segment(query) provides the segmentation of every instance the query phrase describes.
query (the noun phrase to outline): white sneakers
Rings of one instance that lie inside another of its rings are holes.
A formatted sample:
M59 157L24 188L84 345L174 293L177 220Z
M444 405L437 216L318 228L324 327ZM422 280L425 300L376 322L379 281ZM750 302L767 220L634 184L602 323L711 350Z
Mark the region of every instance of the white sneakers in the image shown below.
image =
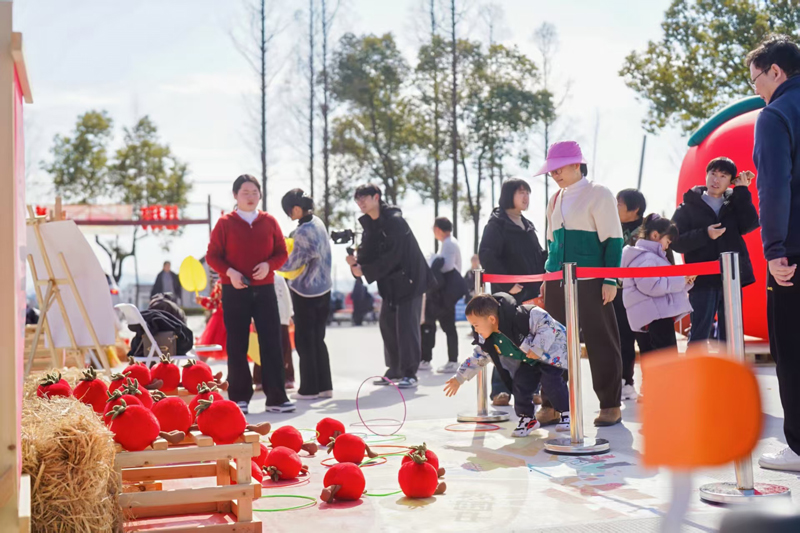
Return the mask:
M515 437L526 437L533 431L540 427L540 423L533 417L521 416L519 420L518 425L514 431L513 429L512 436Z
M621 400L629 400L638 399L638 394L635 388L632 384L626 384L623 379L621 394Z
M758 462L761 467L767 469L791 471L800 471L800 456L788 447L776 453L766 453L761 455Z
M450 374L454 373L458 370L460 366L458 362L448 362L443 366L437 369L436 372L441 374L442 373Z
M420 362L418 369L420 371L428 371L432 370L432 366L430 361L424 361L424 360Z
M555 428L557 432L568 432L570 429L570 414L567 410L567 412L563 412L559 415L561 416L560 421L556 424L556 428Z

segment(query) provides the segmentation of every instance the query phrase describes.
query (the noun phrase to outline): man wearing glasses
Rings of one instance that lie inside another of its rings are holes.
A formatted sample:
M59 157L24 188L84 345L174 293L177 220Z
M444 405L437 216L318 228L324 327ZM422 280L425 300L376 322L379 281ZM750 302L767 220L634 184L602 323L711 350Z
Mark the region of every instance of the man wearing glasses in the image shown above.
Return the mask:
M800 256L800 48L785 35L775 35L768 38L747 55L746 62L750 71L750 83L754 90L767 104L758 117L755 128L754 160L758 173L757 185L764 254L769 264L767 284L768 298L768 319L771 353L776 362L781 401L784 411L784 431L788 447L779 452L762 454L759 465L770 469L800 471L800 327L800 280L795 275Z

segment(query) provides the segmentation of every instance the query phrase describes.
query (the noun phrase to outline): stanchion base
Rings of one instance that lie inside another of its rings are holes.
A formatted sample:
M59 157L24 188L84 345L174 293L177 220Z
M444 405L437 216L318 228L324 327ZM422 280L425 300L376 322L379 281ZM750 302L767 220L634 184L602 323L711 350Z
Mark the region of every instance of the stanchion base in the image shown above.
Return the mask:
M731 504L748 503L757 498L760 499L765 497L790 496L791 492L788 487L766 483L755 483L753 490L745 490L737 488L736 482L718 482L704 485L700 487L700 498L705 501L722 504Z
M606 453L610 451L610 445L608 440L600 438L584 438L583 443L573 443L570 438L558 438L546 441L545 446L545 450L552 454L565 455L590 455Z
M457 417L457 422L483 422L487 423L504 422L509 420L509 414L503 411L489 410L486 414L482 414L474 412L466 413L459 413Z

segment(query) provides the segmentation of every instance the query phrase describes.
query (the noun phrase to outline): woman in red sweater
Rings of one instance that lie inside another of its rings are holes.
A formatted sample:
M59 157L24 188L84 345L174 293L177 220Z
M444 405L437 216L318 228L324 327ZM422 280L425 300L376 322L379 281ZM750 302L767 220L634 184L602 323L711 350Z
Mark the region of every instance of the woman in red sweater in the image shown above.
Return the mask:
M222 285L222 303L227 337L229 397L238 404L246 415L253 392L252 379L247 357L251 319L255 324L259 341L263 387L266 394L266 412L293 412L296 406L289 401L285 391L280 318L274 284L274 272L286 262L288 256L284 236L275 218L257 209L262 196L259 182L251 175L241 175L233 182L233 195L236 201L236 209L220 218L212 233L206 257L207 263L219 274Z

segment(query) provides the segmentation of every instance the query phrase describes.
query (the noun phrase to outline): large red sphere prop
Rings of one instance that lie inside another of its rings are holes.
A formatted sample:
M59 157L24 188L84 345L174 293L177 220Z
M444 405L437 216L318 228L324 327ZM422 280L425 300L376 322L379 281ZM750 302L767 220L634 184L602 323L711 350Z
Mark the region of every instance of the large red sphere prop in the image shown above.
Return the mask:
M712 158L724 156L733 160L739 171L747 170L756 171L752 156L754 143L754 126L760 110L757 109L737 116L720 125L698 145L690 148L683 161L678 181L677 204L681 203L685 192L692 187L705 184L706 166ZM760 228L744 237L757 281L743 290L743 315L745 335L766 339L768 335L766 305L766 275L767 267L762 248ZM754 203L758 209L758 197L755 183L758 177L750 185Z

